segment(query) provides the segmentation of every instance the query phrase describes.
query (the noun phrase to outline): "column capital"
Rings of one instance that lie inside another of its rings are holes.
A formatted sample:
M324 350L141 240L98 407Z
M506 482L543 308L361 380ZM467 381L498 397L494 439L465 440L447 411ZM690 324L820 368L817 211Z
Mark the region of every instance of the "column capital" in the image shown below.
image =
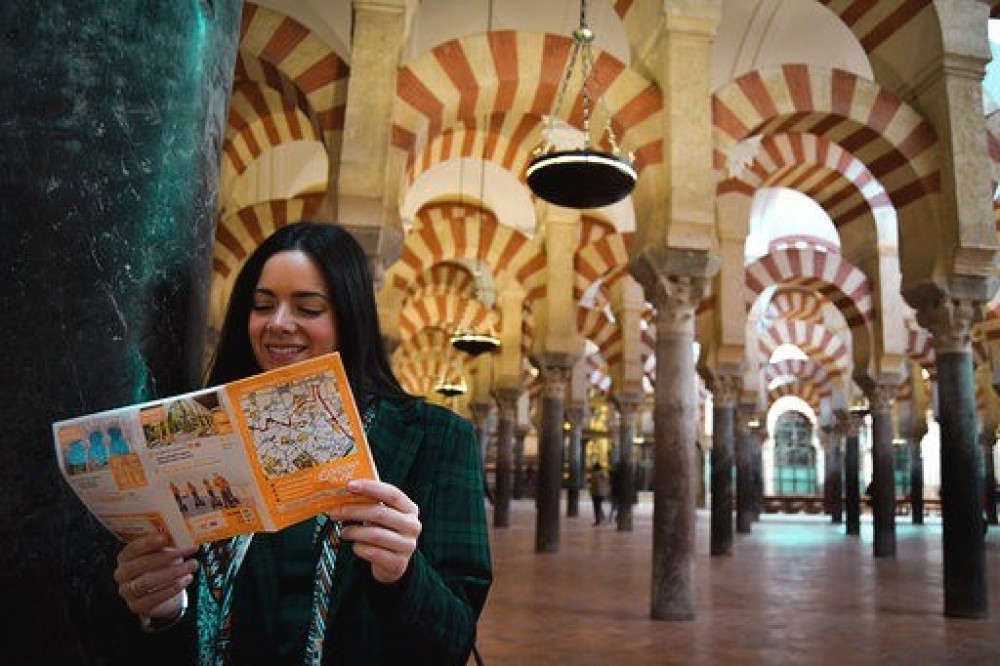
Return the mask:
M493 395L498 404L503 407L505 403L511 403L516 404L521 395L521 391L519 388L511 387L498 387L493 390Z
M743 379L742 374L723 372L711 372L709 379L709 387L712 392L714 405L723 408L729 408L736 407L741 396Z
M887 382L871 382L866 384L864 391L865 395L869 402L870 410L873 413L886 413L891 412L893 403L900 387L896 384Z
M857 409L847 410L845 423L846 429L846 433L848 437L858 437L861 427L868 412L867 410Z
M473 402L469 404L470 413L472 413L473 419L476 424L480 424L487 419L492 408L492 404L487 402Z
M543 397L548 398L552 398L563 399L565 395L565 388L571 374L572 367L561 363L553 364L546 363L542 365L541 372L543 387Z
M935 353L971 353L971 331L980 303L971 299L945 296L932 303L921 304L916 311L917 322L932 334Z
M658 309L658 329L680 332L693 332L695 309L706 295L710 285L709 279L717 273L721 264L720 257L701 250L686 250L662 247L644 249L630 262L629 269L638 282L643 285L646 296Z
M640 393L616 393L612 392L611 398L619 413L624 412L634 413L644 401L644 395Z

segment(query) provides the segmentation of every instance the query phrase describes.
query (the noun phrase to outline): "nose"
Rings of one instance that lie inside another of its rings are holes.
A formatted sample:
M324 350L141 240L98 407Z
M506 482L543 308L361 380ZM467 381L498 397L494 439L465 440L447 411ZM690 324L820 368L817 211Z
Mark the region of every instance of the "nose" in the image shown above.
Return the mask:
M290 308L283 303L276 307L268 324L269 327L278 332L289 332L293 330L295 325L295 320Z

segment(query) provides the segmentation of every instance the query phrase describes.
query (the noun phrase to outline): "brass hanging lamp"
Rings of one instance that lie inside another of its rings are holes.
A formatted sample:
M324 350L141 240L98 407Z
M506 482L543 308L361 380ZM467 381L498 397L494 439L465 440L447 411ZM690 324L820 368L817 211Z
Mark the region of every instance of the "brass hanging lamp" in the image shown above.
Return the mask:
M471 356L476 357L484 353L496 351L500 346L500 340L495 336L487 332L481 333L464 329L460 326L450 338L451 345L456 349ZM484 279L478 259L473 266L474 285L473 298L477 301L482 302L488 307L492 307L492 300L487 303L486 289L483 283Z
M548 202L568 208L585 209L607 206L619 202L631 193L637 181L637 174L631 158L623 155L608 115L605 130L611 150L603 151L594 146L591 139L590 118L592 97L591 88L597 85L593 64L592 46L594 34L587 24L587 0L581 0L580 25L573 33L573 44L569 64L562 80L553 111L547 118L543 132L543 142L536 150L526 172L528 187L539 197ZM581 67L582 87L581 92L583 117L582 146L578 148L558 149L554 141L556 117L562 106L579 58Z
M444 397L450 398L465 394L468 388L460 372L457 367L453 367L453 361L448 355L445 359L444 367L440 378L434 388L435 392Z

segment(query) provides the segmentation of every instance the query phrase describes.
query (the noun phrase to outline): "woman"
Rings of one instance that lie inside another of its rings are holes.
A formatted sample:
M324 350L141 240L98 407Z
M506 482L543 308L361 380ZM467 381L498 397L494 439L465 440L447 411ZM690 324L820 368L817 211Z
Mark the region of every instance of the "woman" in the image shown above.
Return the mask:
M280 228L250 256L235 282L208 383L215 385L339 350L363 420L381 481L353 480L348 489L375 502L345 506L276 533L237 537L194 549L171 548L157 535L132 540L119 554L115 575L121 597L158 641L182 634L188 646L196 646L198 663L329 663L465 663L474 645L476 624L492 579L478 449L471 425L448 411L407 395L392 373L382 342L367 258L359 244L342 228L333 224L299 223ZM184 612L188 594L194 609Z

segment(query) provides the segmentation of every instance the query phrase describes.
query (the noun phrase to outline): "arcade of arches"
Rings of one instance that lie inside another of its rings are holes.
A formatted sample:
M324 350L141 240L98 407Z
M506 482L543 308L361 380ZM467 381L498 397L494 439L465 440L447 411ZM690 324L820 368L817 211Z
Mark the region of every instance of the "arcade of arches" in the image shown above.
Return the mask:
M701 501L712 506L712 554L731 553L734 531L749 531L758 511L796 506L827 512L851 534L869 488L876 556L894 556L897 506L912 503L919 518L945 495L947 570L945 614L975 618L987 612L981 514L996 520L994 436L1000 417L996 375L1000 313L995 296L1000 127L990 90L988 25L993 3L920 1L590 2L603 118L608 118L640 172L637 187L625 201L602 209L570 210L547 204L527 190L523 173L542 131L569 55L578 3L552 3L541 11L525 2L353 3L353 25L344 3L266 2L245 5L223 164L209 323L219 323L230 280L252 246L276 226L301 218L338 219L363 239L379 276L378 299L395 369L408 390L448 404L476 421L496 494L494 524L504 528L509 500L524 493L525 469L531 466L537 500L536 551L558 550L561 492L575 512L585 467L596 461L616 469L622 498L644 489L681 510L654 516L654 528L672 547L654 555L654 580L652 617L682 619L696 613L689 577L694 511ZM475 357L452 350L450 336L461 329L497 336L500 351ZM569 131L581 124L577 81L564 112ZM444 381L468 388L460 397L440 397L434 388ZM631 529L631 502L624 502L617 528Z
M475 422L490 482L493 528L507 529L513 500L534 496L534 551L558 553L565 513L581 512L585 468L599 462L615 470L618 532L632 531L635 493L653 499L650 617L664 621L697 617L694 570L697 510L710 512L710 554L737 558L733 544L768 512L798 510L824 514L856 535L861 514L872 514L872 557L895 558L897 520L942 516L944 616L981 619L989 612L984 518L996 524L1000 371L1000 295L996 292L1000 205L1000 78L993 70L990 24L1000 17L999 0L589 0L599 90L590 127L610 126L638 169L638 183L628 198L609 207L578 210L547 204L526 187L525 170L552 114L567 141L581 134L584 107L579 80L570 80L563 109L554 109L581 9L577 0L249 0L243 3L221 155L206 316L210 350L234 276L249 253L275 228L300 219L339 221L363 243L374 268L381 321L395 371L408 391L447 405ZM496 336L499 350L475 356L456 351L449 341L460 330ZM434 389L445 381L466 391L446 398Z

